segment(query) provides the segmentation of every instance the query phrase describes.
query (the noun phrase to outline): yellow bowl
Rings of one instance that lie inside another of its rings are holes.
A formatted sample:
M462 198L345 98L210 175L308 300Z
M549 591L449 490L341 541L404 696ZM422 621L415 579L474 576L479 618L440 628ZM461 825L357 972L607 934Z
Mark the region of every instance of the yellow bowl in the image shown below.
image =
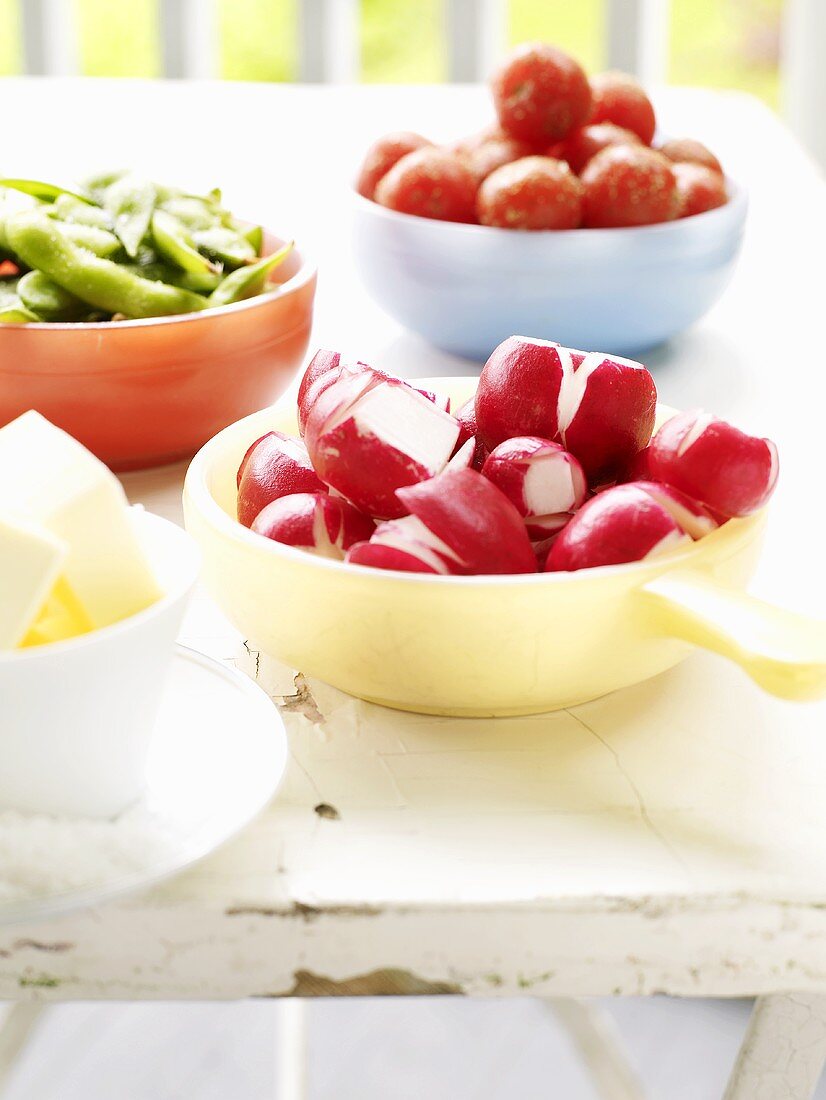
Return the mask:
M562 574L472 577L447 577L374 570L323 559L263 538L236 522L236 470L250 442L270 429L297 433L294 405L290 400L243 419L220 433L201 449L188 470L184 491L186 527L202 547L204 584L227 615L256 648L356 696L394 708L427 713L474 716L527 714L570 706L651 677L677 664L698 644L736 660L767 690L788 698L809 698L826 693L826 625L769 606L743 594L759 555L766 513L731 521L688 548L649 561ZM455 407L474 392L474 378L441 378L422 384L450 394Z

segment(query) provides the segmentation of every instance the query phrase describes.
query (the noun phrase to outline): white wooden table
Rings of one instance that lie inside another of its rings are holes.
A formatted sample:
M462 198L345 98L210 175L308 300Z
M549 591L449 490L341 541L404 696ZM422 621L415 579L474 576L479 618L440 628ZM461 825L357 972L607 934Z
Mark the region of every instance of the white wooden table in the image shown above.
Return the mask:
M141 896L46 924L0 929L0 997L37 1000L207 998L438 993L567 997L591 994L763 995L729 1098L733 1100L808 1098L826 1049L823 1004L826 984L826 707L783 704L761 695L739 671L700 654L659 679L566 713L501 721L443 720L382 712L252 653L201 594L188 619L183 641L246 668L275 697L289 725L293 762L278 802L241 837L195 869ZM71 176L121 162L194 187L221 184L231 207L308 242L322 266L314 344L333 346L408 376L471 372L477 366L436 352L380 314L356 284L349 262L346 182L367 142L386 129L406 127L445 139L483 124L487 95L478 88L325 89L243 85L7 80L0 85L4 101L18 106L4 122L5 167L19 175ZM768 111L743 96L669 90L658 97L663 125L705 139L752 192L750 226L740 270L721 303L699 326L648 358L664 400L679 407L702 405L777 440L783 473L756 592L799 609L826 616L826 587L823 583L826 360L822 347L826 189L813 166ZM182 466L126 477L132 498L178 520ZM605 1097L634 1095L605 1086Z

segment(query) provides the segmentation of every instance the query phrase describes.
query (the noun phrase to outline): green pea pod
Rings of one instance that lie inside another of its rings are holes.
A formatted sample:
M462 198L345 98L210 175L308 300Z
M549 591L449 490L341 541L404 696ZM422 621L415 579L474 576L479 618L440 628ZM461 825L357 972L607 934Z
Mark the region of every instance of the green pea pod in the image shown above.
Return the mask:
M240 231L253 248L256 256L260 256L263 245L263 227L259 225L253 225L245 228L240 228Z
M168 212L161 210L156 210L153 215L151 225L154 244L161 256L185 271L195 274L215 274L218 269L216 265L198 252L184 226Z
M204 230L220 224L220 220L210 205L202 199L188 196L175 196L163 202L161 208L174 217L188 230Z
M122 246L120 240L112 233L106 230L79 223L62 223L58 219L57 223L64 234L74 243L101 257L108 258L121 250Z
M197 273L184 272L170 264L158 261L129 265L124 265L145 278L166 283L199 293L208 293L214 290L221 282L223 277L221 273Z
M42 181L0 177L0 187L4 187L27 194L43 202L53 203L60 195L68 195L80 202L90 203L91 199L86 196L62 187Z
M257 253L250 242L243 236L223 226L217 226L208 229L192 232L193 241L199 250L231 269L254 262L257 257Z
M41 318L19 303L18 305L5 307L0 306L0 323L24 324L28 323L41 321Z
M42 271L34 270L29 272L20 279L18 285L18 296L25 307L45 319L51 321L72 321L78 319L88 312L88 305L50 279Z
M83 190L87 193L99 204L101 204L105 191L129 173L125 168L97 173L82 181Z
M214 307L238 302L257 295L265 289L269 276L287 257L293 249L295 243L291 241L269 257L264 258L255 263L238 269L226 277L207 300L209 306Z
M9 220L7 230L10 244L27 265L43 272L53 281L89 305L112 314L119 313L131 318L150 317L189 313L205 308L206 300L198 294L144 278L109 260L98 257L72 242L57 222L35 210L18 214Z
M110 185L103 194L102 206L112 219L114 230L130 257L135 257L144 238L148 232L156 201L156 190L155 185L134 175L125 175Z
M112 229L112 220L102 208L79 201L72 196L63 194L57 198L48 213L65 222L79 224L109 231Z

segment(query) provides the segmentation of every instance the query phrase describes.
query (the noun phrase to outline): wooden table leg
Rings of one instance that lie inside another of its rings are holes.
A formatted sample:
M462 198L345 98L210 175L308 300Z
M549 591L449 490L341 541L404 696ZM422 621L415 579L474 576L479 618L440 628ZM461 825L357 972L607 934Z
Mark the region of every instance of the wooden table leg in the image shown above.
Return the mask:
M798 993L764 996L757 999L746 1033L723 1100L812 1100L826 1056L826 995Z
M275 1070L276 1085L275 1100L306 1100L308 1093L308 1069L306 1025L307 1021L307 1002L299 998L287 998L278 1002L278 1022Z
M583 1063L601 1100L644 1100L644 1092L641 1082L624 1055L616 1026L612 1017L602 1009L588 1002L568 998L562 999L547 999L545 1003L553 1010L560 1024L565 1028L578 1050Z

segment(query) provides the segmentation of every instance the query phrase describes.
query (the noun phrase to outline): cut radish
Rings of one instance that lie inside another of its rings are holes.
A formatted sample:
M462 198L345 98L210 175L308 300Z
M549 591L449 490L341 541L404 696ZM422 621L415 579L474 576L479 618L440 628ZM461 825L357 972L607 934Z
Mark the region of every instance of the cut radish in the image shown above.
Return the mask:
M474 439L474 452L471 464L474 469L481 470L489 451L482 441L478 434L475 409L475 396L470 398L454 415L460 425L460 436L457 445L457 454L469 439Z
M415 516L409 515L378 525L369 542L359 543L350 550L347 557L348 562L384 569L393 569L412 572L425 572L445 575L459 571L455 567L461 564L451 549L439 539Z
M397 518L407 511L396 495L396 490L430 478L442 471L453 453L460 431L458 422L427 397L400 380L391 379L369 367L356 374L342 373L320 396L310 411L306 426L306 444L314 467L323 481L343 495L362 511L379 518Z
M663 425L652 440L649 466L654 478L675 487L724 517L744 516L755 512L766 503L774 490L778 474L778 459L776 447L770 440L748 435L725 421L696 410L676 415Z
M475 438L468 438L462 445L458 447L446 466L446 469L473 468L475 463L477 448L477 442Z
M667 510L672 517L691 538L696 540L703 537L720 526L719 520L703 505L672 486L647 480L640 480L630 483L646 492Z
M582 507L555 540L549 552L546 567L546 571L569 571L650 559L690 543L691 539L672 516L668 509L637 483L612 487L598 494Z
M586 353L547 342L513 336L494 351L482 371L476 401L476 415L481 438L490 447L515 436L532 435L559 442L580 461L589 479L605 479L628 463L649 442L655 421L656 389L650 373L638 362L598 353Z
M238 484L237 515L239 521L249 528L262 509L276 499L295 493L326 492L326 487L315 472L306 449L301 441L284 435L276 431L271 431L256 441L248 450L239 468Z
M279 498L266 506L252 522L252 530L275 541L335 560L343 560L348 549L356 543L369 538L374 530L373 522L347 502L324 493L301 493Z
M466 574L498 574L535 572L536 565L531 545L519 512L503 493L479 473L471 469L450 469L438 476L411 487L400 489L398 495L405 506L441 544L448 548L454 557L449 571Z
M579 461L559 444L537 437L516 437L497 446L485 461L481 472L504 493L526 520L528 535L533 540L546 538L563 527L582 504L587 494L587 482Z

